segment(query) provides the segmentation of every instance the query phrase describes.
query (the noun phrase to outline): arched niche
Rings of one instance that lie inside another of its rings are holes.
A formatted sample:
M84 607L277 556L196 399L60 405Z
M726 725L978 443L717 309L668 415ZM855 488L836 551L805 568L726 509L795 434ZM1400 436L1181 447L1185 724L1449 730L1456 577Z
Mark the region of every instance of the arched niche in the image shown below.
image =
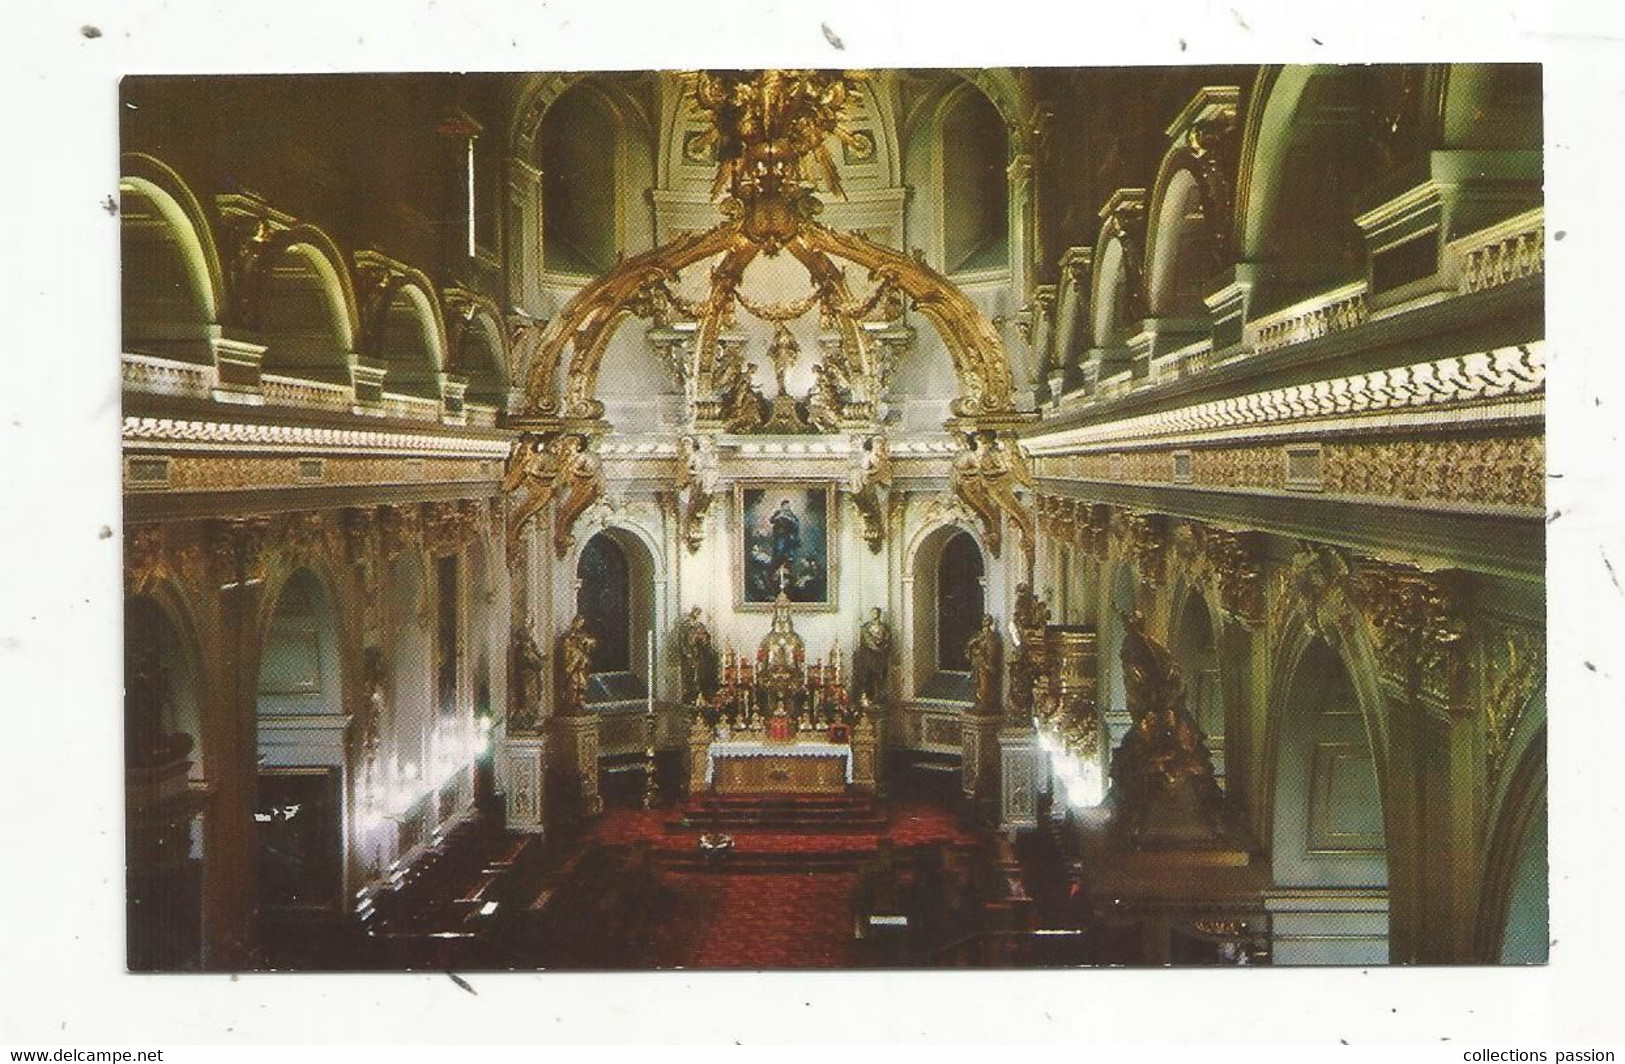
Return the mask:
M1333 889L1379 895L1386 891L1389 879L1384 801L1377 760L1370 742L1360 694L1344 660L1325 640L1315 637L1305 643L1273 695L1269 771L1273 774L1269 842L1272 873L1277 889L1305 892ZM1388 958L1387 911L1374 908L1358 914L1319 911L1321 934L1312 941L1292 942L1280 959L1309 964L1385 963ZM1277 921L1277 938L1291 930Z
M588 693L589 702L611 702L643 697L653 679L647 669L647 639L655 624L655 561L640 537L624 529L608 527L586 540L576 563L576 609L598 642L594 650L592 679Z
M440 374L444 363L443 331L435 298L422 284L408 282L395 286L380 316L379 332L374 345L387 367L384 387L388 392L430 399L439 399L441 392Z
M1253 264L1256 276L1250 312L1254 317L1290 304L1320 290L1361 278L1365 271L1365 243L1354 219L1389 173L1419 158L1433 132L1433 121L1424 118L1420 67L1347 66L1266 67L1255 86L1244 138L1236 224L1242 261Z
M1216 776L1223 787L1225 776L1225 745L1226 717L1224 679L1221 670L1220 626L1204 595L1196 591L1191 591L1179 599L1170 630L1170 649L1182 673L1187 697L1187 709L1201 730L1213 755Z
M1505 755L1510 764L1491 799L1490 824L1483 873L1476 951L1481 962L1512 964L1535 964L1547 962L1550 939L1546 729L1544 692L1538 692L1521 714L1522 724Z
M1187 320L1206 317L1204 300L1208 285L1220 266L1215 256L1215 227L1224 220L1207 218L1200 180L1188 167L1174 170L1159 190L1157 201L1153 206L1148 240L1146 302L1150 317L1160 319Z
M1008 270L1010 263L1010 223L1009 150L1006 126L990 100L978 89L966 84L946 94L937 120L941 190L940 195L944 272L951 276Z
M986 560L981 545L969 531L949 523L928 533L914 553L913 568L912 638L915 687L924 696L968 700L970 696L969 667L966 645L987 611Z
M262 341L267 345L262 366L267 373L344 384L350 383L350 361L356 344L344 269L331 250L314 240L297 240L285 244L265 266L256 312Z
M1445 80L1441 112L1443 146L1447 149L1540 151L1543 145L1542 68L1537 64L1454 64L1449 67Z
M124 710L128 827L126 871L126 924L127 966L133 971L195 970L203 966L205 861L205 804L192 800L187 781L201 785L205 776L199 658L189 633L157 596L142 594L125 602L125 693ZM183 760L187 761L186 777L159 782Z
M474 314L460 334L458 349L453 354L452 364L467 380L465 395L468 400L502 409L506 404L509 379L507 368L506 348L501 324L490 311L481 311Z
M535 139L543 208L542 265L545 273L582 277L600 276L611 268L622 245L618 206L622 165L619 155L620 122L609 100L590 83L577 83L557 98L543 116Z
M340 909L344 892L345 830L345 736L344 685L337 608L330 590L313 570L303 567L292 572L276 591L261 647L257 682L256 725L259 760L258 798L254 812L254 828L258 845L257 881L264 909Z
M128 599L125 606L126 677L125 694L125 730L127 743L140 741L144 737L183 736L189 741L190 779L207 779L202 716L201 680L195 646L174 617L173 611L151 594L141 594Z
M1496 960L1503 964L1543 964L1548 961L1550 940L1548 834L1545 796L1543 788L1538 805L1530 817L1516 851L1500 950Z
M145 156L125 159L130 172L119 179L120 200L122 345L123 351L209 364L213 356L208 340L211 327L219 323L220 295L220 270L211 234L197 202L175 172Z
M1121 345L1132 322L1135 278L1131 263L1133 253L1122 236L1107 236L1097 247L1092 283L1090 325L1095 344L1101 347Z

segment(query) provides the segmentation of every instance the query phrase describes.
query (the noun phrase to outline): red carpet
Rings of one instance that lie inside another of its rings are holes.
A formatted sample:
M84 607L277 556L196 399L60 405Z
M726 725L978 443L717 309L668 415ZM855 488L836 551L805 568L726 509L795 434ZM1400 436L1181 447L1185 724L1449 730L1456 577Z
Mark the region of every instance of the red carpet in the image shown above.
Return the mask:
M960 827L950 812L928 805L908 804L892 807L883 833L813 834L729 831L735 841L734 859L713 869L687 869L679 859L693 857L699 831L672 830L669 826L684 810L609 810L592 829L591 842L614 845L646 840L654 845L657 864L669 863L660 876L670 901L639 966L700 969L785 969L850 967L853 962L852 896L858 873L851 867L876 850L878 839L888 837L900 848L931 842L959 845L974 843L978 837ZM790 857L787 867L746 871L728 864L749 862L751 855ZM845 858L846 869L797 871L794 854L804 855L809 866L818 867L820 858Z

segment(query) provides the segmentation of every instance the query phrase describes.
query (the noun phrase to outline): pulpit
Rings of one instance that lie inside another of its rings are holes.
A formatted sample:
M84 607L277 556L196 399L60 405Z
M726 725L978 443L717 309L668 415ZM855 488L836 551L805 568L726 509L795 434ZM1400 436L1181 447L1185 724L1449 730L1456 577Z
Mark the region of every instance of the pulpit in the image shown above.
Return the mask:
M690 733L690 792L811 794L844 793L850 786L873 788L876 732L865 705L853 706L843 680L839 647L832 649L828 660L807 665L803 639L795 632L789 601L782 592L775 603L771 628L752 659L726 650L721 686L713 697L696 699Z

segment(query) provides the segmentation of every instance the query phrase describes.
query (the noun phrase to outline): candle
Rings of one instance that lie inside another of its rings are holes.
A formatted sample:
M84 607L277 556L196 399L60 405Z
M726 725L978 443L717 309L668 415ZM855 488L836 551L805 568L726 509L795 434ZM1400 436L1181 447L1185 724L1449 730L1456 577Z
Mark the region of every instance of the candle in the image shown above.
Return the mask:
M646 674L647 690L647 701L648 713L652 716L654 712L654 685L655 677L654 664L655 658L653 629L651 628L647 637L647 670Z

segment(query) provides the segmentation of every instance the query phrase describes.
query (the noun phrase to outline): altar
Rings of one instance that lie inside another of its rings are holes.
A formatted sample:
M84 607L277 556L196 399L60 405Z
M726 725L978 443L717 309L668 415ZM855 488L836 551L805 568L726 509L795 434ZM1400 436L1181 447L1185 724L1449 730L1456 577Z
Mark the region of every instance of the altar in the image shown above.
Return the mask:
M694 702L689 735L689 791L713 791L720 794L840 794L850 788L874 788L878 732L866 699L853 704L844 681L839 647L808 665L802 638L795 632L788 599L781 590L770 629L753 658L726 652L717 691Z
M705 784L718 794L767 793L809 794L842 793L855 780L852 744L810 740L789 742L748 740L713 741L706 751Z

